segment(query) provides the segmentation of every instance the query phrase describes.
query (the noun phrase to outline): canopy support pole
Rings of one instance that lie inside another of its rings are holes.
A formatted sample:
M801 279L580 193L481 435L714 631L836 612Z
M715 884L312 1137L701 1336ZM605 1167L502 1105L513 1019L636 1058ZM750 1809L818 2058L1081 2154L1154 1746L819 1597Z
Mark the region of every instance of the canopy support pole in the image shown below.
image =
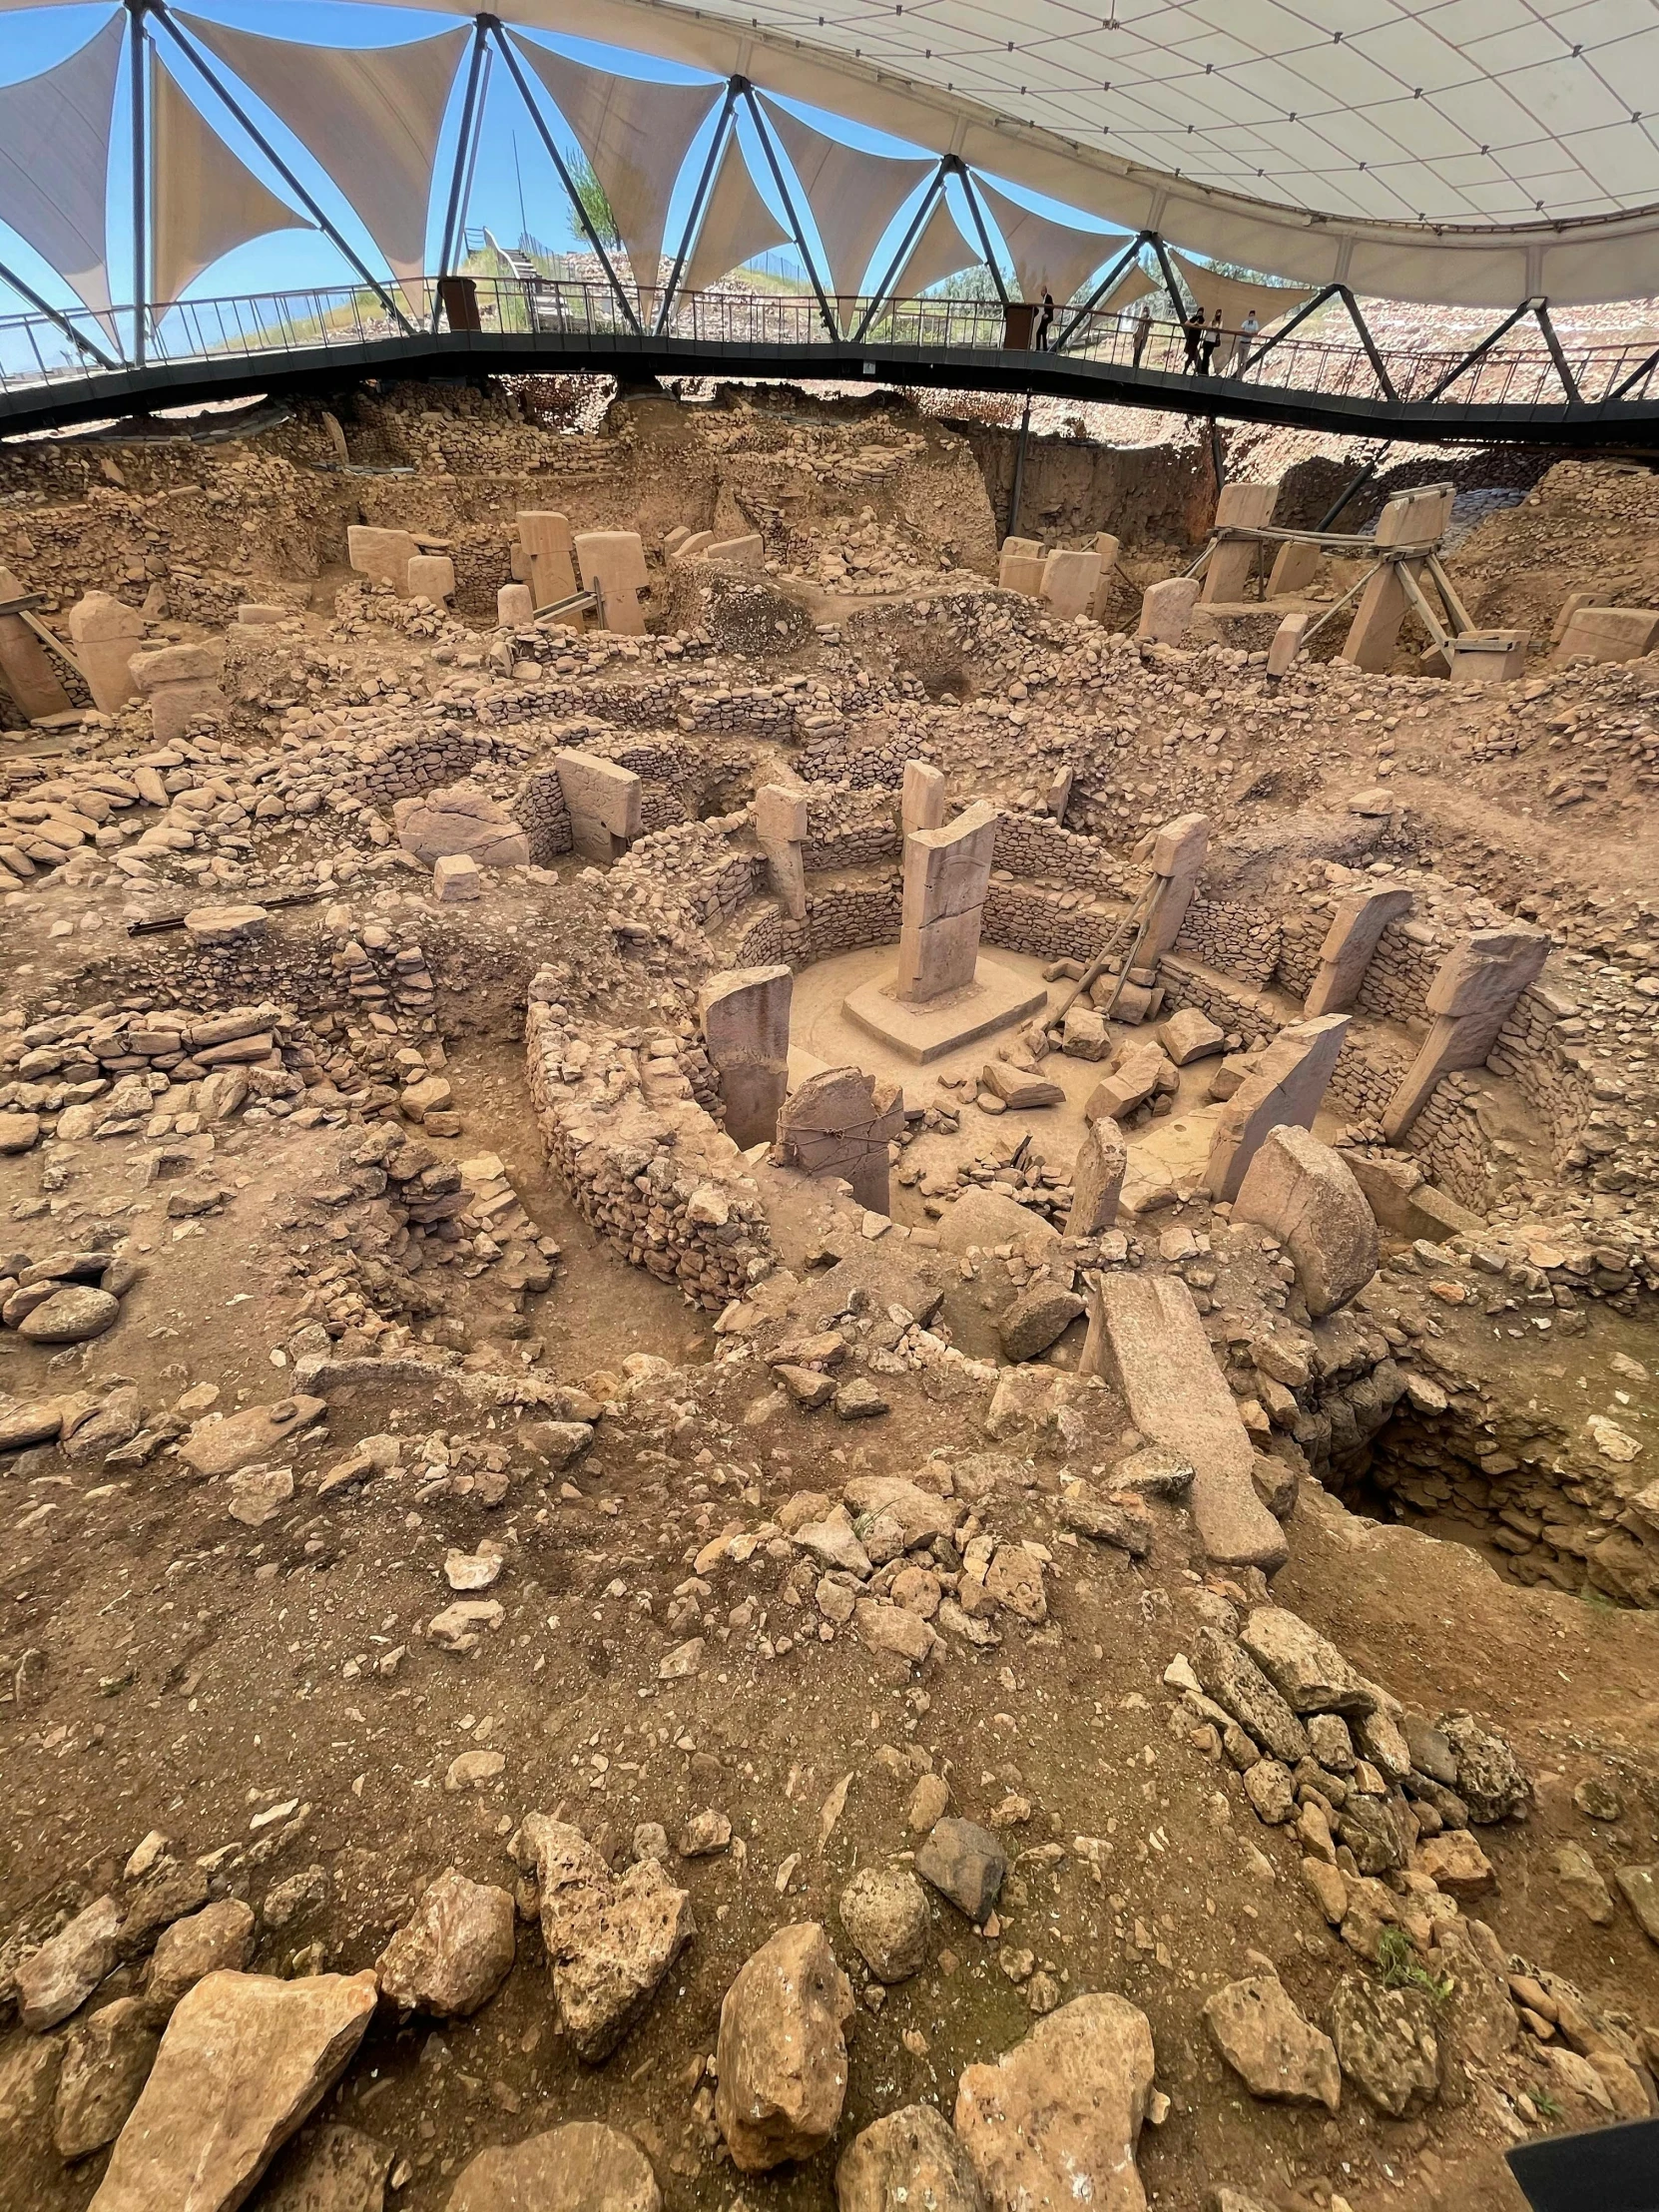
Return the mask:
M924 224L944 188L945 162L943 158L926 188L921 202L888 267L872 290L868 307L852 336L853 345L861 343L871 323L886 300L889 288L896 283Z
M1072 335L1095 309L1099 301L1108 295L1119 278L1137 259L1150 234L1140 232L1098 283L1085 301L1062 328L1052 348L1055 353L1063 351Z
M132 185L133 360L142 370L148 357L148 305L149 281L147 118L145 73L149 51L144 29L145 0L126 0L130 28L129 49Z
M666 330L669 315L693 245L700 232L717 163L728 140L730 124L741 80L734 77L728 84L713 138L682 233L679 247L655 325L656 333L660 335Z
M766 154L772 177L782 199L795 241L805 263L829 336L833 344L841 343L841 334L807 242L804 228L785 179L780 161L751 84L743 80L742 94Z
M467 176L481 68L487 51L488 25L495 19L482 14L476 19L448 195L437 272L439 282L449 275L462 194ZM441 310L441 299L435 286L431 312L431 328L436 333Z
M76 327L63 311L55 307L7 265L0 263L0 281L15 291L52 322L84 352L89 354L104 368L114 371L124 364L112 357Z

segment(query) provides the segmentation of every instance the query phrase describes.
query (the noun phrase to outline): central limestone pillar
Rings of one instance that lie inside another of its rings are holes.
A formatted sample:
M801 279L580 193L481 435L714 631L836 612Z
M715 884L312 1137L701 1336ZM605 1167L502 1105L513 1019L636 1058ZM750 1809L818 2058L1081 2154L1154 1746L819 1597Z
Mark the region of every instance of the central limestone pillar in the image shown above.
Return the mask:
M979 955L980 934L1001 812L983 800L972 805L947 826L911 831L905 838L900 932L896 973L890 980L866 984L849 994L842 1007L848 1017L910 1060L923 1063L1011 1023L1046 1004L1046 989Z

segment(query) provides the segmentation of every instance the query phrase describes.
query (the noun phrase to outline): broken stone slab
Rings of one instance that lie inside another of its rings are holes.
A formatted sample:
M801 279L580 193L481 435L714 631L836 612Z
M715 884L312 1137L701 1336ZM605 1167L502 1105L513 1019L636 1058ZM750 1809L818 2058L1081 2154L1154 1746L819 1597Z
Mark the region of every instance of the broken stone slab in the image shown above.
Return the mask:
M269 1405L252 1406L224 1416L211 1415L197 1422L179 1447L179 1456L198 1473L205 1476L225 1476L254 1461L265 1460L279 1452L327 1409L324 1398L297 1393Z
M1292 1611L1282 1607L1256 1607L1248 1615L1239 1632L1239 1645L1258 1665L1295 1714L1332 1713L1365 1717L1378 1711L1378 1696L1333 1644Z
M1257 540L1223 538L1212 541L1203 581L1201 604L1233 605L1244 601L1246 584L1254 572L1261 547ZM1214 524L1218 529L1228 527L1260 529L1272 524L1280 487L1277 483L1239 481L1224 485L1218 497Z
M574 2121L509 2146L481 2150L463 2168L447 2201L447 2212L661 2212L661 2195L650 2160L632 2137L600 2122Z
M241 1899L229 1898L209 1904L166 1928L154 1944L144 1988L145 1999L154 2014L165 2015L207 1974L221 1969L240 1970L246 1966L253 1952L255 1918L252 1909Z
M764 564L765 546L763 537L757 533L750 533L726 540L712 540L701 549L700 558L705 561L751 569L760 569Z
M789 1098L780 1117L778 1139L785 1165L811 1176L832 1176L850 1183L855 1203L881 1216L890 1212L888 1145L901 1137L905 1126L902 1088L853 1066L821 1070L807 1079Z
M1063 1086L1050 1079L1016 1067L1006 1061L994 1059L983 1065L980 1079L981 1087L1003 1101L1011 1110L1024 1111L1064 1104L1066 1096Z
M1098 1236L1115 1225L1128 1156L1121 1128L1112 1116L1101 1114L1090 1123L1075 1158L1071 1176L1073 1199L1062 1234L1069 1239L1088 1239Z
M72 712L72 703L53 666L49 653L20 611L0 615L0 686L9 694L23 720L30 722ZM0 602L28 597L19 578L7 568L0 565Z
M1645 657L1659 647L1659 609L1581 605L1570 615L1552 657L1558 663L1582 656L1598 662L1620 662Z
M530 857L529 837L507 810L487 794L460 784L416 799L396 800L392 811L400 847L428 866L443 857L466 854L481 866L496 867L528 864Z
M853 1994L822 1925L804 1922L780 1930L747 1958L722 2001L717 2049L718 2065L715 2116L735 2165L745 2173L761 2173L791 2160L812 2157L828 2143L839 2119L845 2095L847 2068L843 2027L853 2010Z
M535 1869L539 1886L541 1925L552 1982L562 2021L579 2056L592 2065L607 2057L643 2013L672 1963L696 1930L689 1893L676 1887L655 1860L635 1863L618 1879L579 1830L538 1813L527 1816L513 1842L518 1865Z
M915 1873L952 1902L972 1922L982 1927L994 1909L1006 1871L1006 1857L995 1835L974 1823L955 1816L946 1816L935 1824L915 1857Z
M916 830L940 829L945 819L946 781L943 770L917 759L905 762L901 787L900 808L901 831L906 836Z
M964 1191L938 1222L939 1248L948 1253L960 1255L973 1248L989 1251L1002 1244L1025 1245L1034 1239L1039 1246L1058 1241L1059 1233L1043 1216L990 1188L976 1185Z
M1313 1752L1307 1727L1250 1656L1220 1631L1207 1627L1199 1632L1192 1664L1199 1683L1270 1756L1292 1767Z
M477 860L469 853L456 853L440 856L433 865L432 894L438 903L454 903L481 897L484 886L483 873Z
M1100 584L1101 558L1097 549L1057 549L1048 553L1043 562L1038 595L1048 606L1051 618L1060 622L1070 622L1091 613Z
M102 2212L225 2212L244 2202L272 2157L340 2077L362 2037L377 2000L373 1973L312 1975L290 1980L219 1970L197 1983L174 2010L143 2092L122 2131L91 2206Z
M96 2012L66 2037L53 2114L53 2138L60 2156L69 2162L84 2157L116 2139L135 2105L155 2061L161 2031L147 2003L138 1997L122 1997Z
M1348 1033L1349 1019L1343 1014L1287 1025L1258 1057L1255 1068L1227 1102L1220 1117L1206 1169L1206 1186L1214 1200L1231 1203L1236 1197L1257 1150L1270 1130L1284 1126L1311 1128Z
M1444 1244L1457 1235L1484 1231L1485 1219L1424 1180L1417 1162L1368 1156L1357 1151L1345 1155L1346 1163L1365 1196L1379 1227L1406 1241Z
M1206 2026L1221 2056L1256 2097L1294 2103L1323 2103L1332 2114L1340 2108L1341 2070L1334 2041L1304 2018L1275 1974L1261 1973L1231 1982L1208 1998L1202 2011Z
M1202 590L1201 580L1191 577L1172 577L1153 584L1143 594L1136 634L1138 641L1175 644L1183 638L1190 624Z
M1003 1360L1011 1364L1034 1360L1053 1346L1085 1308L1084 1301L1059 1282L1050 1280L1032 1284L1019 1294L997 1323Z
M858 2133L837 2163L834 2182L837 2212L903 2212L910 2206L921 2212L986 2212L978 2175L964 2146L935 2106L920 2102L885 2115Z
M412 1918L396 1931L375 1964L383 1996L406 2012L416 2010L442 2017L467 2017L491 1997L511 1970L515 1953L515 1912L511 1893L497 1886L473 1883L451 1866L428 1887Z
M1159 1025L1155 1033L1168 1059L1178 1068L1186 1066L1201 1058L1218 1056L1225 1052L1226 1032L1196 1006L1179 1010Z
M409 562L420 554L419 543L411 533L401 529L352 524L347 526L347 554L349 567L370 581L390 583L401 598L408 595L407 573Z
M407 564L405 579L407 595L412 598L425 598L441 605L453 598L456 587L456 575L452 558L445 554L417 553Z
M1126 1046L1084 1104L1085 1121L1092 1123L1104 1116L1119 1123L1168 1082L1174 1083L1174 1071L1160 1044L1146 1038Z
M1257 1223L1278 1238L1288 1249L1309 1314L1317 1321L1347 1304L1375 1278L1382 1260L1376 1220L1358 1181L1342 1156L1302 1127L1287 1125L1266 1132L1240 1184L1234 1203L1234 1219Z
M1347 1011L1354 1005L1384 928L1410 911L1413 895L1408 889L1391 887L1362 889L1340 899L1321 947L1319 967L1304 1006L1305 1019Z
M115 1898L106 1896L96 1900L20 1963L15 1976L18 2011L23 2026L32 2032L44 2032L75 2012L111 1971L117 1960L117 1938L124 1915Z
M1066 1056L1092 1061L1105 1060L1112 1048L1112 1040L1103 1017L1090 1005L1075 1001L1066 1013L1062 1027L1060 1049Z
M740 1149L777 1140L779 1117L788 1093L793 972L786 964L723 970L705 981L698 995L698 1012L708 1054L720 1077L726 1130Z
M1156 2058L1150 2024L1141 2009L1115 1993L1077 1996L1044 2018L996 2063L969 2066L960 2076L953 2121L993 2212L1065 2212L1082 2205L1094 2212L1145 2212L1146 2199L1134 2159L1152 2094Z
M1270 642L1267 663L1267 673L1270 678L1281 678L1288 674L1304 648L1314 617L1305 610L1285 613ZM1294 549L1286 546L1281 552L1289 552Z
M1166 1446L1194 1468L1190 1502L1197 1536L1208 1556L1218 1564L1255 1565L1272 1574L1289 1556L1285 1533L1258 1496L1253 1481L1253 1449L1236 1401L1216 1363L1190 1290L1179 1277L1114 1274L1092 1277L1089 1336L1079 1368L1082 1375L1104 1375L1119 1384L1132 1422L1150 1441Z

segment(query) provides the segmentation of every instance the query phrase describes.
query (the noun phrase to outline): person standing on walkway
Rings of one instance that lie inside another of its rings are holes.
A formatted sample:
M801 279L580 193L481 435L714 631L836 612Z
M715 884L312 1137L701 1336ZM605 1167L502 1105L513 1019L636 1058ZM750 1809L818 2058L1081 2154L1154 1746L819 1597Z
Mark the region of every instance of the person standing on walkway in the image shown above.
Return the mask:
M1045 286L1039 315L1037 321L1034 340L1035 348L1039 350L1048 350L1048 334L1054 318L1055 305L1051 290Z
M1195 374L1207 373L1205 364L1201 357L1201 347L1205 334L1205 320L1202 308L1195 305L1185 318L1183 326L1184 331L1186 364L1189 371Z
M1140 366L1150 335L1152 319L1150 305L1143 303L1136 319L1132 340L1132 356L1131 365L1137 370Z
M1254 339L1261 327L1253 305L1248 308L1242 320L1236 342L1232 373L1241 377L1248 367L1251 358Z
M1203 357L1202 373L1207 376L1214 373L1215 356L1224 336L1222 312L1219 306L1211 323L1207 327L1203 324L1201 308L1199 312L1201 333L1200 344Z

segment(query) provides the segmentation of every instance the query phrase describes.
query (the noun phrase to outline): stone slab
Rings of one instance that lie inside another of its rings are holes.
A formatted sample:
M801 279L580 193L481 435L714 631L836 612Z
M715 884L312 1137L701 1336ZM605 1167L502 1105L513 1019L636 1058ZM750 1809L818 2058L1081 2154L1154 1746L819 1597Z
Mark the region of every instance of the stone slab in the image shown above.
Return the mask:
M1213 1200L1234 1201L1259 1145L1271 1129L1284 1126L1311 1128L1349 1029L1347 1015L1332 1015L1287 1026L1258 1057L1255 1069L1223 1107L1206 1170L1206 1183Z
M841 1004L846 1017L908 1061L923 1065L1046 1008L1047 988L1039 981L1033 982L981 954L971 984L922 1003L903 1001L896 996L896 977L868 982L851 992Z

